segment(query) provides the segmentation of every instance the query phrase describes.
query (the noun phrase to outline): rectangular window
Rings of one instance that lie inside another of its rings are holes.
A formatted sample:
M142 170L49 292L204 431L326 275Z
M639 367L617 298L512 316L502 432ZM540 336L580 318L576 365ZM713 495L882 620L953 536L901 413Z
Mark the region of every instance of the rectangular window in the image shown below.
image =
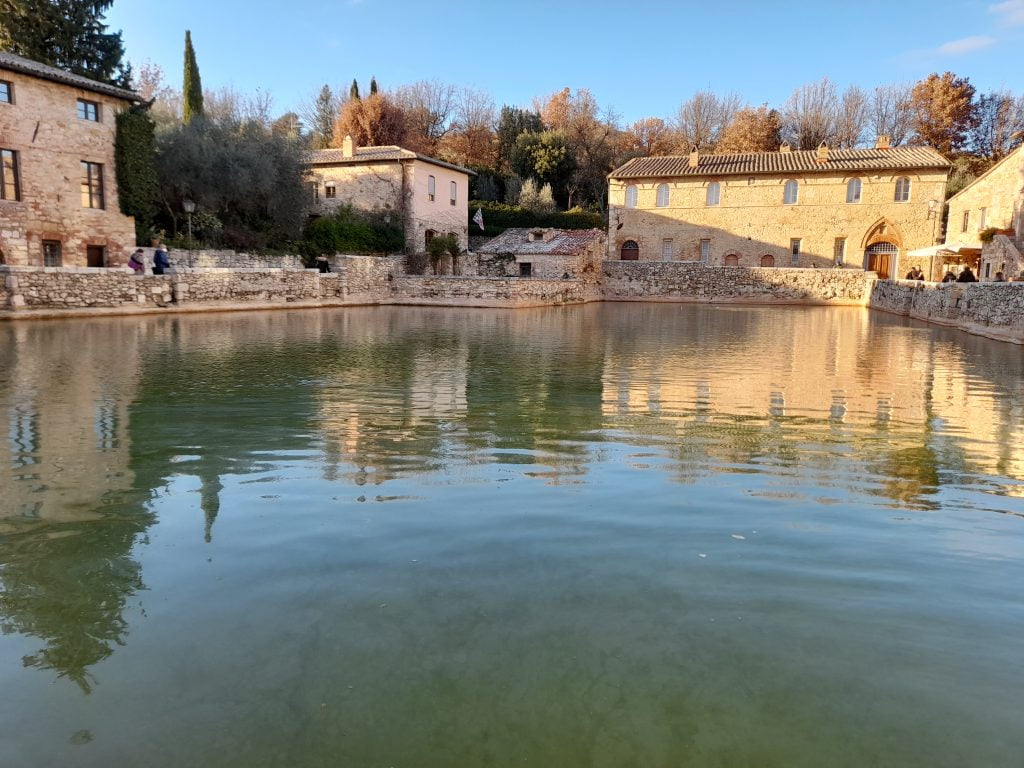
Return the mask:
M986 229L987 208L984 207L980 209L979 222L978 227L979 231Z
M532 263L526 262L521 262L519 265L519 273L521 277L532 277Z
M104 209L103 165L82 160L81 165L82 174L81 181L81 194L82 208Z
M797 266L800 264L801 244L801 238L791 238L791 262L793 266Z
M844 264L845 260L845 250L846 238L840 237L836 237L834 243L834 263L840 266Z
M432 202L435 201L436 195L436 181L434 175L429 175L427 182L427 192L428 200Z
M0 149L0 200L20 201L20 192L18 168L18 152L7 149Z
M965 210L963 214L962 221L962 232L967 232L969 228L970 210Z
M450 181L450 206L456 206L457 202L457 183L454 181Z
M700 239L700 260L707 263L710 259L711 247L711 243L710 239Z
M329 183L325 185L325 197L328 199L336 199L336 187L334 183Z
M61 245L60 241L42 240L43 260L43 264L47 267L60 267L62 262L61 249Z
M77 102L77 114L80 119L96 122L100 122L100 105L96 102L80 99Z
M0 80L0 103L4 103L13 104L13 84L8 81Z
M320 196L319 187L319 183L315 182L310 184L311 190L312 198L314 202L319 201Z
M668 238L662 240L662 260L672 260L673 256L673 239Z

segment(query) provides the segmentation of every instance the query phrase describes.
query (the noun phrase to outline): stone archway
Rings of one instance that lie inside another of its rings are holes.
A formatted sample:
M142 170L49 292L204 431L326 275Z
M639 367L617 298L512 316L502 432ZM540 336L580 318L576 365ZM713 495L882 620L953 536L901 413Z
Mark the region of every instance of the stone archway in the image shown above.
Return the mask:
M626 240L621 247L620 252L620 260L639 260L639 246L637 242L633 240Z
M761 257L760 264L761 267L775 267L775 260L773 255L769 254L765 254L765 255Z
M903 239L899 230L888 220L883 218L877 221L868 230L863 240L862 245L864 255L863 264L863 270L877 272L880 279L889 279L898 274L899 264L899 255L903 246Z
M739 255L732 253L726 255L724 261L724 266L739 266Z

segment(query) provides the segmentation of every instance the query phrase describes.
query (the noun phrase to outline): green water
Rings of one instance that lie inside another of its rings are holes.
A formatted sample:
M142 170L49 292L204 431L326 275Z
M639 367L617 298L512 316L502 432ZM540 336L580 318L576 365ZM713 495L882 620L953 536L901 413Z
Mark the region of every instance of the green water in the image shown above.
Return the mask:
M1024 765L1024 352L1014 347L863 310L604 305L520 311L377 308L0 324L0 766L1015 766Z

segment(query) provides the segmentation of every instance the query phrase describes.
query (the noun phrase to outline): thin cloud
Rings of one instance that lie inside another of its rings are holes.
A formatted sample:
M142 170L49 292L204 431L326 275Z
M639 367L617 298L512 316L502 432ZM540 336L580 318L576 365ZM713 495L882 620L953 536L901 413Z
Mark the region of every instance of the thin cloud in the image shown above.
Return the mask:
M988 12L1002 17L1001 21L1008 24L1017 25L1024 24L1024 0L1007 0L988 6Z
M945 55L962 55L986 48L992 45L996 42L991 36L970 36L947 42L939 46L936 50L937 53Z

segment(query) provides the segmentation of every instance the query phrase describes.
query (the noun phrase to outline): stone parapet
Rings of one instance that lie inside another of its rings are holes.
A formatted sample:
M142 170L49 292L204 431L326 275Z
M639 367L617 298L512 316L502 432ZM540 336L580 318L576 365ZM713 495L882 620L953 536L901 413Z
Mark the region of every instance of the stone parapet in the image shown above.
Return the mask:
M693 303L748 303L865 305L869 296L870 286L876 277L873 273L850 269L801 269L741 267L715 267L697 263L673 262L605 261L602 265L603 299L615 301L669 301Z

